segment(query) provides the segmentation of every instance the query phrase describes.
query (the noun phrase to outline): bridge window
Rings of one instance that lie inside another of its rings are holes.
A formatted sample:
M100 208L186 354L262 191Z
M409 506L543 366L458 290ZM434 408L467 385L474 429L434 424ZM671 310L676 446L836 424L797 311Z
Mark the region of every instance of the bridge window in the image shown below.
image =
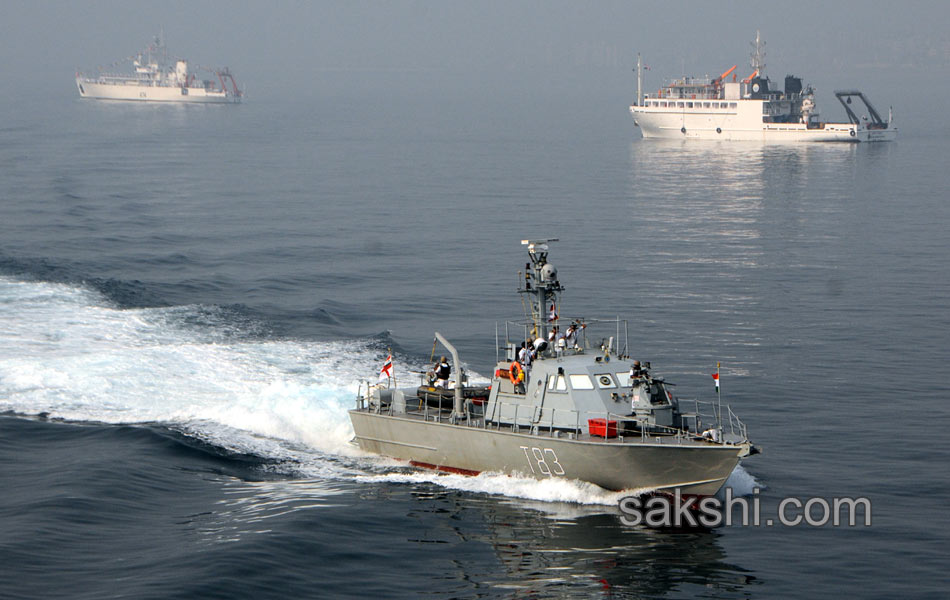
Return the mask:
M569 377L572 388L576 390L590 390L595 388L589 376L585 374L571 374Z
M548 376L548 390L553 391L564 392L567 390L565 381L564 376L560 375L554 376Z
M732 109L736 109L737 107L737 103L735 102L730 102L729 104L729 108Z

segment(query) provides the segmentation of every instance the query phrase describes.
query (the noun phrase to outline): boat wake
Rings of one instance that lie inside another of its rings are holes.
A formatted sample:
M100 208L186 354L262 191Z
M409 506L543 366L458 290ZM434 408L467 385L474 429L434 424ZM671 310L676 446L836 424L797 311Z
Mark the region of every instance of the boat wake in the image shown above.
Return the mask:
M227 310L208 306L120 309L98 292L76 285L20 280L0 275L0 411L70 421L115 424L158 424L234 453L257 455L266 459L266 468L294 477L364 482L438 486L448 489L548 502L615 506L621 496L586 483L561 480L542 481L487 473L474 477L408 470L404 463L366 455L349 443L354 433L346 410L353 407L360 379L380 366L386 351L374 340L303 341L254 339L235 331ZM740 467L729 480L736 493L750 494L755 480Z
M278 459L299 458L300 452L319 452L354 456L359 453L347 443L353 434L344 410L353 404L360 375L380 360L382 352L369 339L328 342L278 341L243 339L229 328L227 310L204 306L131 309L116 308L98 292L67 284L22 281L0 276L0 410L78 422L121 424L159 423L226 449Z

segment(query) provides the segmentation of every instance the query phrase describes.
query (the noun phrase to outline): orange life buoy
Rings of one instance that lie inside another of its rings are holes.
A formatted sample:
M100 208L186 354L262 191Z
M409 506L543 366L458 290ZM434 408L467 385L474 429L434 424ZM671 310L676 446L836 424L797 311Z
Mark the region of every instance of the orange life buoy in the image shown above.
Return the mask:
M523 370L519 362L513 361L510 366L509 371L509 377L512 383L516 385L523 380Z

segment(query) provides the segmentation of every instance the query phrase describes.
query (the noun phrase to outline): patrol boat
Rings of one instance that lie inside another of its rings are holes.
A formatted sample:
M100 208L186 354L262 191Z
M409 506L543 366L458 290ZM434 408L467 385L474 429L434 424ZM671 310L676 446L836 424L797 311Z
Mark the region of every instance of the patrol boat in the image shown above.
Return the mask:
M496 327L496 363L489 386L470 385L457 349L437 331L435 337L451 355L452 380L446 388L436 388L423 376L419 386L399 388L369 381L361 383L354 409L349 411L357 445L365 451L408 461L413 466L471 475L489 471L538 478L561 478L587 481L609 490L635 490L703 496L716 494L741 459L757 452L747 436L747 429L730 408L719 403L680 400L673 391L674 385L651 373L649 363L632 362L628 349L626 319L571 319L576 334L557 336L557 323L569 320L557 315L563 289L556 268L548 260L549 244L557 239L523 240L529 255L518 292L525 297L526 317ZM533 361L519 360L522 343L539 341Z

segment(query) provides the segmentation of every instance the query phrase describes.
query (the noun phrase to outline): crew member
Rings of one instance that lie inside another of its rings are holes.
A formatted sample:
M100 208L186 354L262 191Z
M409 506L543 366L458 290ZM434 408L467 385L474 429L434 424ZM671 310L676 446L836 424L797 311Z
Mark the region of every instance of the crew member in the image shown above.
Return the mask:
M548 346L548 343L542 337L538 336L533 343L535 357L541 356Z
M445 388L448 386L448 382L451 372L450 367L445 356L441 356L439 362L435 365L434 370L436 380L435 387Z
M631 366L630 377L635 382L636 380L645 379L650 380L649 370L650 366L649 362L642 364L639 360L635 360Z
M639 360L635 360L631 367L630 373L629 375L630 379L635 380L639 379L644 376L644 372L641 367L641 364Z
M523 367L526 379L529 377L533 356L531 345L527 342L522 342L518 355L518 361Z
M566 346L571 349L578 349L577 340L577 326L576 322L572 322L566 330L565 335Z
M509 369L509 376L513 384L515 393L521 394L525 394L525 372L521 365L518 361L513 361Z

